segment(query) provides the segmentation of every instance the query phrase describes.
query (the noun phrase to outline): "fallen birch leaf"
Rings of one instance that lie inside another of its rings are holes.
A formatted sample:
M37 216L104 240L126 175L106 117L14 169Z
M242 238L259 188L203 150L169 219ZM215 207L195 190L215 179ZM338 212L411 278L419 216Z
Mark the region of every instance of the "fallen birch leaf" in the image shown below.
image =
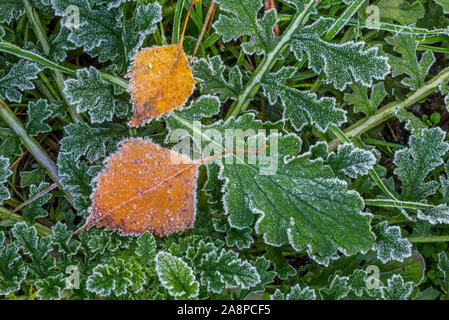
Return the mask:
M140 235L147 231L163 236L188 229L193 226L195 215L195 209L196 179L200 162L195 162L182 155L142 139L130 139L121 143L121 147L118 152L108 158L106 169L96 178L97 186L92 195L93 204L90 209L90 214L85 225L76 231L77 233L93 226L104 227L108 230L118 230L125 235Z

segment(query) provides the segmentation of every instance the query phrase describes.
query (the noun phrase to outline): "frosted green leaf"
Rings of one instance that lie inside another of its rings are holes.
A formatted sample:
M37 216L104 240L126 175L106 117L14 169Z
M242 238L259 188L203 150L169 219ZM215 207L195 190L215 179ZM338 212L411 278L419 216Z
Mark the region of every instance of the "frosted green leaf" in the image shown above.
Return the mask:
M65 23L61 23L61 27L59 33L55 36L51 38L50 43L50 57L55 60L59 62L64 61L67 56L67 52L76 48L76 47L68 38L70 34L70 29L66 28L64 24Z
M78 123L76 124L70 124L64 127L64 137L61 141L61 152L71 153L75 161L84 155L91 162L96 161L99 157L104 157L107 153L111 153L116 150L117 144L128 134L128 130L123 125L112 123L107 123L99 125L89 125L85 123Z
M217 0L216 2L222 10L228 13L220 15L218 21L214 23L214 28L218 34L223 35L223 41L228 42L247 34L250 38L249 42L241 44L244 51L248 54L261 54L270 52L276 43L277 40L273 30L278 21L276 10L271 10L266 12L261 20L258 17L258 13L263 4L261 0Z
M350 86L352 90L352 94L346 93L344 96L344 100L350 104L354 106L354 113L362 112L366 115L370 116L376 112L378 107L387 95L387 93L385 90L384 84L381 82L376 84L371 87L371 95L372 96L368 97L368 88L358 83L354 83Z
M21 91L35 89L34 85L32 80L36 80L38 73L43 69L35 63L31 62L27 60L23 59L16 63L5 76L0 69L0 99L6 99L12 102L16 102L20 103L22 99L22 95Z
M441 286L442 289L446 294L449 293L449 258L447 253L443 251L438 254L438 264L437 266L439 270L443 272L444 276Z
M423 220L425 220L434 225L435 224L449 224L449 206L445 204L441 204L433 208L418 211L418 213L417 217Z
M98 70L93 67L77 70L77 74L76 79L69 79L64 82L64 92L70 104L77 106L77 112L88 112L91 117L91 123L99 123L112 120L115 113L120 117L126 116L130 108L129 103L115 94L115 89L113 85L103 80Z
M377 252L377 257L384 263L392 260L401 262L404 261L404 258L410 257L412 253L411 250L412 245L406 238L402 238L401 233L401 229L397 226L388 226L388 222L384 221L377 226L373 231L376 236L376 239L373 244L373 250Z
M38 135L40 133L50 132L51 128L48 124L43 121L49 119L53 112L47 101L48 100L40 99L36 101L30 101L28 105L28 120L25 125L25 127L29 135L34 136Z
M167 289L170 294L176 298L194 298L198 296L199 290L199 284L195 277L193 271L189 265L180 258L172 255L167 252L160 251L156 256L156 270L159 280L165 289Z
M136 243L137 245L135 251L137 256L139 256L141 260L147 264L149 264L154 261L154 259L156 255L156 241L154 237L151 233L147 232L142 235L139 238Z
M93 292L102 296L106 296L110 295L115 288L114 269L110 266L106 265L98 264L94 269L92 274L88 278L86 284L86 289L91 292Z
M323 300L340 300L347 296L350 290L350 288L348 285L348 277L342 277L338 275L336 275L333 279L329 287L327 288L320 289L319 292L320 295Z
M321 132L325 132L330 125L338 126L346 121L345 112L343 109L336 107L334 99L325 97L318 99L316 95L307 91L303 91L291 88L282 84L283 81L293 76L296 72L296 68L292 67L284 67L277 72L265 75L261 83L265 94L271 104L275 104L279 98L284 106L284 118L291 121L296 130L300 130L306 125L310 123L316 126Z
M66 287L66 281L63 274L59 274L54 276L48 277L45 279L41 279L35 282L36 289L38 290L37 297L41 300L60 300L63 292Z
M0 295L6 295L12 292L19 291L21 282L25 279L27 273L27 269L19 253L19 247L15 243L7 244L9 245L4 244L5 236L3 232L0 232Z
M298 284L292 287L291 286L291 291L287 294L285 296L277 289L274 294L270 296L271 300L316 300L316 294L314 290L309 288L310 287L305 287L302 289Z
M409 24L416 23L418 19L422 18L425 13L425 9L423 5L420 1L415 1L411 3L405 0L381 0L377 5L379 9L380 16L382 20L386 19L390 19L396 21L400 24Z
M327 163L332 167L337 174L344 174L351 178L357 178L358 175L364 175L368 174L368 171L372 169L376 163L376 158L372 152L356 147L354 145L347 143L338 146L337 154L333 153L329 156Z
M395 77L399 75L406 74L410 77L403 78L402 83L414 90L424 85L429 70L435 60L433 53L429 50L424 52L419 63L416 55L416 51L418 46L418 42L415 35L407 34L400 34L386 38L386 42L393 46L394 50L402 56L398 57L394 55L390 55L387 57L392 68L392 75Z
M405 128L410 131L412 132L421 130L428 127L421 119L417 118L414 114L410 112L405 109L397 109L394 114L401 122L405 122Z
M444 140L445 134L440 128L434 128L430 129L424 129L419 132L415 132L410 139L410 147L396 152L394 159L394 163L397 167L394 173L399 177L402 182L402 190L401 199L411 201L418 201L426 198L427 196L432 195L437 191L439 185L437 181L423 182L431 170L444 163L442 158L449 149L449 145Z
M367 281L367 273L365 270L361 269L356 269L350 276L348 282L349 286L356 296L360 297L363 293L367 286L366 279Z
M449 0L435 0L436 3L443 7L443 11L445 14L449 14Z
M76 197L89 196L91 192L91 188L90 183L91 181L91 177L88 173L89 166L84 162L80 162L73 158L73 154L69 153L64 153L59 153L57 161L58 171L61 178L61 183L65 189L71 190L72 194Z
M29 186L33 184L37 184L45 180L46 170L43 168L39 168L31 171L21 171L20 174L21 180L20 184L22 188L23 187Z
M254 240L251 234L252 234L252 228L247 227L242 229L230 228L227 230L226 241L226 245L229 247L236 247L240 250L245 249L250 247L253 242L254 244Z
M248 289L244 289L240 290L239 299L241 300L246 298L249 293L254 292L265 292L265 285L273 282L274 278L276 277L276 273L272 271L267 270L271 270L270 265L270 261L264 257L258 256L256 261L252 263L256 269L260 277L260 282Z
M220 56L215 56L207 60L203 58L196 61L193 65L192 69L194 78L199 80L201 90L202 94L207 94L218 95L221 101L226 101L233 98L235 101L242 90L242 75L239 68L235 66L227 73L228 75L226 80L224 76L225 72L225 67Z
M37 218L43 218L47 216L48 212L41 207L50 200L52 196L50 193L46 193L46 194L33 201L26 206L23 211L22 215L25 220L31 224L33 224ZM29 200L35 195L40 192L48 188L50 184L46 182L42 182L38 185L40 186L32 185L30 187Z
M1 0L0 5L0 23L5 23L9 24L13 19L13 18L17 18L24 14L25 13L25 9L22 0Z
M302 54L307 54L309 67L313 69L317 74L324 72L326 76L326 81L333 84L336 89L343 90L348 85L353 83L353 79L365 86L371 87L373 79L383 79L390 71L387 58L379 55L377 46L368 49L364 49L364 42L347 42L343 44L338 44L327 42L319 37L327 31L335 20L326 18L321 18L313 24L296 30L292 37L290 44L291 51L294 53L298 60L302 59Z
M392 278L387 280L387 286L383 286L379 289L381 289L382 295L385 300L407 300L411 294L413 290L413 282L405 282L401 275L394 274Z
M4 186L4 183L7 182L8 177L12 174L12 171L8 169L10 164L8 158L1 156L0 157L0 203L10 198L10 194L9 189Z
M267 246L267 250L266 257L274 263L274 269L278 277L282 280L287 280L289 276L295 276L297 273L296 269L290 265L287 259L283 254L282 248L270 246Z
M73 256L77 254L77 252L80 247L80 242L72 239L73 233L72 231L68 230L67 225L59 222L52 227L52 232L53 244L58 248L58 252L68 258Z

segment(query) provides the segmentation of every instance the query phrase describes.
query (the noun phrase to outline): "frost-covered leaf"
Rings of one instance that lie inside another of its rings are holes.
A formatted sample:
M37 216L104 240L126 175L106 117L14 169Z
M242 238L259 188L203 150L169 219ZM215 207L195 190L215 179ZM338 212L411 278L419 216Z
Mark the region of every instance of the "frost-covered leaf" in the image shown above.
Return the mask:
M46 170L43 168L39 168L31 171L21 171L20 174L21 180L20 185L23 187L29 186L33 184L37 184L45 180Z
M275 270L277 275L280 279L284 280L288 279L289 276L295 276L297 273L296 269L289 264L288 260L284 257L282 253L282 249L278 247L268 246L266 256L269 260L273 262L275 266L274 270Z
M382 79L389 73L390 69L386 58L379 55L377 46L368 49L364 49L365 44L361 42L356 43L352 42L346 42L343 44L337 44L324 41L320 37L323 33L327 32L334 20L333 19L321 18L313 24L305 27L300 28L293 34L290 47L299 61L304 53L308 56L309 65L317 74L324 72L326 76L326 81L333 84L337 89L342 90L349 84L353 83L353 79L365 86L370 87L372 83L373 79Z
M23 4L22 0L2 0L0 3L0 23L5 23L9 24L13 19L13 18L17 18L24 14L25 12L24 4Z
M263 257L258 257L255 262L252 262L256 269L260 277L260 282L248 289L244 289L240 290L239 297L241 299L245 299L249 293L254 292L265 292L265 285L273 282L274 278L276 277L276 273L272 271L267 271L271 269L270 267L270 261Z
M305 287L302 289L298 284L292 287L291 286L291 291L284 296L281 292L277 289L274 294L270 296L271 300L316 300L316 294L314 290L309 288L310 287Z
M221 101L227 101L228 99L232 99L236 100L241 91L243 90L242 85L242 75L239 68L236 66L229 70L228 75L228 79L225 78L225 67L220 56L215 56L207 60L203 58L195 62L192 69L194 77L199 80L201 91L204 94L218 95Z
M402 56L398 57L390 54L388 59L392 69L392 74L394 77L405 74L409 75L401 81L403 84L409 87L413 90L420 88L425 82L429 70L435 60L433 53L429 50L423 53L420 61L417 60L416 52L418 45L418 41L416 41L416 36L408 34L400 34L386 38L386 42L393 46L394 50Z
M241 44L244 51L249 54L261 54L270 52L276 43L276 37L273 30L278 21L276 10L270 10L265 13L262 19L258 19L258 13L262 6L262 1L258 0L217 0L220 9L227 13L220 15L218 21L214 23L214 28L218 34L222 35L225 43L247 34L250 38L249 42Z
M348 285L348 277L342 277L338 275L336 275L333 279L329 287L328 288L324 288L319 290L320 295L323 300L340 300L347 296L350 290L350 288Z
M411 3L405 0L382 0L376 5L378 6L381 19L391 19L396 21L400 24L409 24L416 23L418 19L422 18L425 14L425 10L423 4L419 1L415 1Z
M1 156L0 157L0 203L10 198L10 194L9 189L3 185L6 181L7 183L7 179L12 173L12 171L8 169L10 164L8 158Z
M405 282L401 275L394 274L392 278L387 280L387 286L383 286L380 288L382 295L385 300L407 300L411 294L413 290L413 282L409 281L410 282Z
M22 94L21 91L34 89L34 85L32 80L36 80L38 73L43 69L35 63L24 59L22 59L14 65L6 75L3 75L2 71L0 71L0 99L6 99L12 102L21 102L22 98Z
M362 296L363 292L367 285L366 281L368 276L366 271L362 269L356 269L350 276L348 282L349 286L356 296Z
M380 104L388 94L385 90L384 84L381 82L376 84L371 87L371 95L372 96L368 97L368 88L358 83L354 83L350 85L352 92L351 94L347 93L344 96L344 100L350 104L354 106L354 112L363 112L364 114L369 116L374 114Z
M61 141L61 152L70 153L75 161L84 155L91 163L106 155L107 152L110 153L116 150L119 141L121 141L128 134L128 130L123 125L112 123L107 123L99 125L89 125L85 123L79 123L75 124L70 124L64 127L64 137Z
M229 228L227 231L226 239L226 243L228 247L236 247L240 250L247 248L249 248L254 241L253 237L252 236L252 228L242 228L244 229Z
M40 133L50 132L51 128L48 124L43 121L49 119L53 112L47 101L48 100L40 99L36 101L30 101L28 105L28 120L25 125L26 128L29 135L34 136L38 135Z
M66 286L66 281L63 274L59 274L51 277L47 277L46 279L41 279L35 282L36 289L38 290L37 297L41 300L57 300L61 299L62 293Z
M147 232L142 235L141 235L137 241L137 246L135 251L137 256L138 256L142 259L141 260L148 264L152 262L154 259L156 255L156 241L154 237L151 233Z
M445 204L441 204L437 206L436 207L423 210L420 210L417 215L419 219L425 220L432 224L449 224L449 206Z
M376 239L373 244L373 250L377 252L378 258L384 263L393 260L402 262L406 258L411 256L411 244L406 238L402 238L400 228L397 226L388 226L388 222L384 221L377 226L373 231L376 235Z
M67 229L67 225L59 222L51 228L53 233L52 237L53 239L53 244L58 248L58 252L68 258L76 254L81 244L77 241L72 239L73 232Z
M410 147L396 152L394 162L397 167L394 173L399 177L402 182L402 189L401 200L418 201L426 198L426 197L435 193L439 185L437 181L424 182L424 180L433 169L443 163L442 158L449 149L449 145L444 140L445 134L440 128L434 128L430 129L424 129L419 132L415 132L410 139Z
M351 178L357 178L358 175L364 175L368 174L368 171L373 168L376 163L376 158L372 152L356 147L354 145L347 143L341 145L339 144L337 154L332 153L329 157L327 161L337 174L344 174Z
M169 292L173 296L177 298L195 298L199 292L199 284L194 275L192 268L180 258L172 255L166 252L160 251L156 256L156 269L159 279L162 284Z
M438 262L437 266L439 270L443 272L444 275L443 282L440 287L447 293L445 294L449 293L449 258L447 253L443 251L438 254Z
M68 38L70 34L70 30L62 23L59 33L51 39L50 44L50 57L55 60L59 62L64 61L67 56L67 52L76 48L76 47Z
M301 130L305 124L311 123L315 125L321 132L325 132L330 125L338 126L342 124L346 119L344 110L336 106L334 99L325 97L318 99L316 95L307 91L303 91L291 88L282 84L283 81L293 76L296 72L296 68L292 67L284 67L277 72L265 75L261 83L265 94L268 98L271 104L275 104L279 98L284 106L284 119L289 119L297 130Z
M103 80L98 70L93 67L77 70L77 74L76 79L67 79L64 84L65 85L64 92L70 104L77 106L77 112L88 112L91 117L91 122L95 123L99 123L112 120L116 113L119 117L123 117L127 115L129 110L129 105L127 101L116 95L114 86L110 83Z
M27 273L27 269L23 262L21 257L19 253L19 247L15 243L7 244L9 245L4 244L5 236L3 232L0 232L0 295L6 295L10 293L19 290L21 282L25 279Z
M36 218L43 218L47 216L48 212L41 207L48 202L52 197L50 193L47 193L35 200L30 203L24 208L22 216L25 218L28 223L33 224ZM33 185L30 186L30 191L29 196L30 200L32 197L48 188L50 184L46 182L40 182L39 186Z

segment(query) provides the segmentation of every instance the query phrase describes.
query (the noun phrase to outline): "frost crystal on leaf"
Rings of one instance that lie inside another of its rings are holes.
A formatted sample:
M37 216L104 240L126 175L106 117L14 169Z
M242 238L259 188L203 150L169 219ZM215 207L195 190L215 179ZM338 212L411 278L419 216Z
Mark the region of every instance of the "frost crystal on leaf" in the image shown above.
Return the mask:
M354 112L362 112L367 115L373 115L376 111L378 107L387 95L385 88L383 83L378 83L372 86L371 91L371 95L372 96L368 97L368 88L358 83L354 83L350 85L352 90L352 94L346 93L344 96L344 100L350 104L354 105Z
M10 198L10 194L9 189L2 185L7 181L7 179L12 173L12 171L8 168L10 164L9 163L9 159L5 157L1 156L0 157L0 203Z
M192 268L185 262L181 258L174 256L169 253L161 251L156 256L156 270L158 277L162 284L169 292L173 296L177 298L195 298L199 292L199 284L194 275Z
M413 289L413 282L409 281L410 282L405 282L402 276L398 274L394 274L391 278L387 280L387 286L383 286L380 288L382 296L385 300L407 300L412 293Z
M22 98L22 94L21 91L34 89L34 85L32 80L36 80L38 73L43 69L35 63L24 59L21 60L12 66L8 74L3 75L3 71L0 70L0 99L6 99L12 102L21 102Z
M349 288L348 283L349 278L347 277L342 277L338 275L336 275L332 281L329 287L330 288L324 288L319 290L319 292L323 300L340 300L347 296L350 290L350 286Z
M305 287L302 289L298 284L292 287L291 286L291 291L287 294L285 296L277 289L274 294L270 296L271 300L316 300L316 294L314 290L309 288L310 287Z
M20 0L1 0L0 5L0 23L5 23L9 24L13 19L14 17L17 18L24 14L25 13L25 9L22 1Z
M373 250L377 252L377 257L384 263L393 260L402 262L406 258L411 256L411 244L406 238L402 238L400 228L397 226L388 226L388 222L384 221L377 226L373 231L376 235L376 239L373 244Z
M338 146L337 154L332 153L329 157L328 160L329 165L338 173L343 173L349 177L355 179L359 175L364 175L368 174L368 171L373 168L376 163L376 158L372 152L362 149L356 147L348 143Z

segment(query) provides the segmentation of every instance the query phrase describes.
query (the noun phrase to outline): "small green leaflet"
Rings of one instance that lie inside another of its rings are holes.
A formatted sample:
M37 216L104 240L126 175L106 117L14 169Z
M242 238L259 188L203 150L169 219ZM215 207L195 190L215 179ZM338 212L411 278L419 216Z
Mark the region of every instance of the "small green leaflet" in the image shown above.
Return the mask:
M156 242L155 238L151 233L147 232L142 235L141 235L137 241L136 254L137 255L144 261L148 264L149 264L154 261L154 259L156 255Z
M376 158L372 152L356 147L348 143L346 143L338 146L337 154L333 153L330 154L327 162L337 174L340 178L344 175L354 179L359 175L364 175L368 174L368 171L372 169L376 163Z
M8 188L3 185L6 181L7 183L7 179L12 173L12 172L9 168L9 159L5 157L1 156L0 157L0 203L10 198L10 193Z
M1 0L0 5L0 23L5 23L9 24L13 19L13 18L17 18L24 14L25 13L25 9L22 0Z
M435 193L440 185L435 181L425 182L423 181L434 168L443 164L442 158L449 149L449 145L445 142L445 134L440 128L433 128L431 129L424 129L413 134L410 139L410 147L396 152L394 159L394 163L397 167L394 173L399 177L402 182L402 190L401 199L411 201L419 201Z
M402 74L407 74L409 77L403 79L402 83L411 88L409 89L415 90L422 86L424 83L429 70L435 60L433 53L429 50L424 52L419 63L416 54L418 43L416 40L416 36L408 34L399 34L397 35L386 38L387 43L393 46L394 50L402 56L398 57L394 55L389 55L389 62L392 68L392 75L395 77Z
M413 290L413 282L405 282L401 275L395 274L392 278L387 280L387 286L382 286L381 289L382 297L386 300L407 300L411 294Z
M51 127L46 123L44 121L50 118L53 114L51 106L48 104L47 100L40 99L36 101L30 101L28 105L28 120L25 125L25 129L26 128L29 135L34 136L38 135L40 133L51 132Z
M43 69L35 63L23 59L13 65L8 74L4 75L0 69L0 99L6 99L12 102L16 102L20 103L22 99L22 95L21 91L34 89L34 85L32 80L36 80L38 73Z
M376 84L371 87L371 95L372 96L368 97L368 88L358 83L354 83L350 85L352 92L351 94L345 92L344 99L345 101L354 106L354 112L363 112L364 114L369 116L374 114L377 110L378 107L387 95L387 93L385 90L384 84L381 82Z
M392 260L401 262L404 261L404 258L410 257L412 253L411 249L412 245L407 239L401 237L401 229L397 226L388 226L388 222L384 221L377 226L373 231L376 235L376 239L373 244L373 250L377 252L377 257L384 263Z
M291 291L285 295L278 289L277 288L274 294L270 296L271 300L316 300L316 294L314 290L304 286L303 290L298 284L292 287L291 286Z
M40 218L46 217L49 213L41 207L50 200L52 196L49 192L41 197L35 200L30 203L25 207L22 215L25 220L31 224L34 224L35 219ZM29 197L30 199L39 192L43 191L48 188L50 184L46 182L41 182L38 186L34 185L30 185L30 190Z
M199 292L199 284L195 278L193 271L181 258L174 256L167 252L161 251L156 256L156 270L158 277L164 288L166 288L170 294L176 298L186 299L187 298L195 298Z
M443 10L445 14L449 14L449 0L435 0L436 3L443 7Z
M333 279L331 283L329 288L320 289L319 292L320 295L323 300L340 300L347 296L350 290L350 286L349 288L348 283L349 278L347 277L342 277L338 275L336 275Z
M0 233L0 295L6 295L12 292L16 291L20 289L20 284L25 278L27 273L27 269L23 262L21 257L19 253L19 247L15 243L5 244L5 235L2 230Z

